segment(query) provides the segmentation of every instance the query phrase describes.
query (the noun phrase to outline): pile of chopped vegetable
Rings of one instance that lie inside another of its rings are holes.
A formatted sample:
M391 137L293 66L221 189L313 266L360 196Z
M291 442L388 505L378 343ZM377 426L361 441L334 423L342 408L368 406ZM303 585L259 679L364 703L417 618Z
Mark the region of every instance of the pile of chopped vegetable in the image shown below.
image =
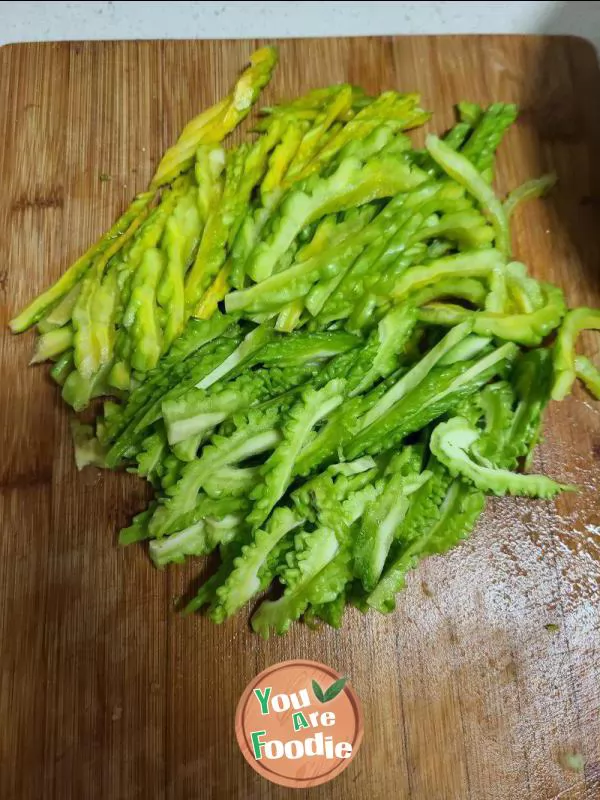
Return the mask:
M512 259L509 220L517 205L550 189L552 177L531 181L500 201L491 187L496 149L518 113L514 105L459 103L457 124L442 139L429 134L424 149L416 149L405 132L429 120L416 95L387 91L375 98L350 85L332 86L263 110L251 133L241 145L224 148L220 142L247 116L277 63L274 49L258 50L228 97L188 123L176 144L166 152L147 191L137 197L113 227L52 286L10 323L16 333L37 325L38 335L33 361L53 360L51 372L66 402L79 412L98 396L107 397L94 425L74 424L77 464L132 470L152 483L157 497L119 536L122 544L148 540L150 557L158 567L219 550L222 564L187 607L190 612L206 606L214 622L226 620L274 582L282 586L279 599L262 601L251 622L259 634L284 633L298 618L340 626L346 604L390 612L408 571L427 555L445 552L470 534L489 494L550 498L567 487L547 477L526 473L549 399L564 399L578 376L595 396L600 397L600 371L574 348L580 330L600 327L600 311L567 308L561 289L530 276L525 265Z

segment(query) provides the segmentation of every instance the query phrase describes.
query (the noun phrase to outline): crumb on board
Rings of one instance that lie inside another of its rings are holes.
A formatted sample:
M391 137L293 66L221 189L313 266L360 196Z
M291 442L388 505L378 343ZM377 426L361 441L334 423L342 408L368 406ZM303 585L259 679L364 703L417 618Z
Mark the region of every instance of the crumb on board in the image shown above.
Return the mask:
M580 773L584 772L585 762L582 753L565 751L559 754L558 759L560 764L563 769L573 772Z

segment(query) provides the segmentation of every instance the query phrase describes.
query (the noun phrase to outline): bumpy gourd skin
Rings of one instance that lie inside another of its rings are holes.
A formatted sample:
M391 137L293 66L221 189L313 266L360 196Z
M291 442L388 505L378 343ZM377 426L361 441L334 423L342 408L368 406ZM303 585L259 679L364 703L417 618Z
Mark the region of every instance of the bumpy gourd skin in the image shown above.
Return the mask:
M542 475L524 475L505 470L478 464L469 453L479 438L479 432L463 417L454 417L447 422L441 423L433 431L430 443L431 451L446 467L455 478L459 476L470 482L478 489L500 496L508 494L536 497L547 499L552 497L559 492L571 488L560 484Z

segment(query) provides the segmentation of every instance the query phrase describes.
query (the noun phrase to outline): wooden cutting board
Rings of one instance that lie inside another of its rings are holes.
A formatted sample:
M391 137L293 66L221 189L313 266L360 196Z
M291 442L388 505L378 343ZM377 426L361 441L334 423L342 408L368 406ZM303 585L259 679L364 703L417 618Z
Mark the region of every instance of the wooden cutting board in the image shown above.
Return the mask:
M366 736L357 758L335 782L311 791L313 798L443 800L591 800L600 797L600 501L600 407L578 386L572 399L551 406L535 467L583 488L551 504L521 499L493 500L471 539L447 556L430 559L412 574L392 616L348 612L343 630L313 632L299 624L285 637L264 642L248 630L246 613L218 628L202 617L182 618L173 611L174 600L211 566L201 562L159 572L152 568L142 547L117 548L115 534L145 502L145 485L130 475L74 470L67 412L44 367L27 368L32 336L11 337L5 325L12 314L50 282L110 224L136 190L143 190L160 156L190 117L225 93L257 41L16 44L0 50L0 427L2 438L0 465L0 799L5 800L195 800L199 798L279 798L298 795L265 782L246 765L234 739L234 712L247 681L270 664L299 656L324 662L349 676L363 704ZM519 211L514 224L514 249L536 275L564 286L571 304L600 304L600 76L592 46L576 39L487 36L280 41L281 62L266 98L279 100L330 82L351 81L374 93L391 87L422 92L424 105L436 112L429 129L442 130L451 123L453 102L517 101L522 117L502 146L498 161L498 187L503 192L530 177L555 169L561 182L551 197ZM586 351L597 358L600 340L585 336Z

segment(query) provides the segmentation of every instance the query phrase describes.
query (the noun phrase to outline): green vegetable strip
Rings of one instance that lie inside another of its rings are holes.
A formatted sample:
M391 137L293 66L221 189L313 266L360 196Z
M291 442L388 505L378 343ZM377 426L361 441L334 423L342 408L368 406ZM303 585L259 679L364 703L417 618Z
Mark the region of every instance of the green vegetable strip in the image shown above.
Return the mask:
M498 268L492 271L489 277L489 292L485 301L485 310L494 314L500 314L504 312L508 305L507 284L505 270Z
M63 326L69 323L71 319L73 310L80 290L80 285L78 282L49 313L38 322L37 329L42 334Z
M218 526L211 524L210 520L200 520L193 523L188 527L159 540L152 540L149 545L149 553L154 565L160 568L170 563L183 563L187 556L203 556L213 551L218 545L230 542L237 536L242 524L242 517L237 514L232 514L221 520Z
M286 173L286 180L294 180L310 160L319 146L319 141L339 116L343 114L351 108L353 91L350 85L342 87L316 119L311 127L305 134L292 160Z
M266 527L255 532L251 542L243 546L241 553L233 562L234 567L224 584L216 590L216 606L211 612L212 620L219 622L234 614L261 589L260 575L269 555L279 542L292 530L302 524L303 520L286 507L275 509Z
M195 385L197 389L206 389L234 370L238 370L258 352L259 353L267 342L271 339L274 334L272 329L266 325L257 326L257 327L249 333L246 336L235 350L220 364L213 370L201 378Z
M273 204L272 196L281 186L285 175L299 147L309 123L303 123L293 118L288 123L280 142L273 151L268 162L268 168L260 187L261 198L264 206L268 207ZM235 282L232 284L238 288L241 284Z
M467 321L472 324L473 332L482 336L492 336L527 346L538 346L548 334L559 327L566 310L563 292L557 287L542 282L541 286L545 295L545 306L527 314L509 314L501 315L494 312L472 312L460 307L448 304L433 304L422 307L418 313L419 319L429 324L451 326Z
M229 229L233 221L233 205L244 167L244 161L247 155L247 147L238 147L228 154L225 175L225 183L221 198L213 197L213 205L209 209L199 247L193 265L185 277L185 307L188 315L194 311L203 293L224 263Z
M100 356L95 350L94 332L92 326L92 314L93 300L96 292L100 287L101 274L95 265L82 280L81 288L73 310L72 320L74 332L74 356L75 364L81 378L90 380L99 368Z
M228 437L214 436L210 445L203 450L201 458L184 466L181 477L177 483L170 489L163 505L159 506L153 516L148 529L155 538L167 532L173 521L193 508L196 502L198 493L207 479L218 468L240 462L252 456L272 449L280 441L280 434L275 427L277 419L277 407L263 413L249 413L247 422Z
M185 616L200 610L206 605L213 602L215 598L216 589L220 586L227 577L231 569L231 565L228 560L224 560L215 573L208 580L204 582L194 598L189 602L183 612Z
M206 224L211 211L219 202L223 189L222 175L226 162L226 154L224 149L216 144L203 144L196 150L194 172L198 189L198 207L202 223Z
M581 331L593 329L600 330L600 310L582 307L568 311L558 333L554 349L554 381L552 391L552 397L555 401L564 399L570 391L576 377L575 346L577 338Z
M165 221L172 209L177 198L189 183L182 178L173 189L163 195L160 203L134 231L126 247L122 247L117 256L110 259L105 274L101 276L102 264L97 264L97 273L84 279L73 308L73 320L78 319L82 330L78 335L84 351L87 344L97 353L98 368L112 359L113 351L122 359L131 347L123 330L115 332L115 326L122 315L128 300L130 275L137 270L146 248L155 245L161 235ZM129 368L124 360L117 360L108 378L118 386L129 386Z
M95 349L98 354L98 368L103 367L111 362L114 349L116 334L115 324L117 311L118 296L117 273L111 270L107 274L102 282L95 292L92 302L92 333Z
M170 446L173 454L178 459L183 462L189 462L194 460L198 454L200 446L205 438L206 438L204 434L194 434L181 441Z
M144 439L136 456L137 468L135 471L142 477L146 477L153 485L158 486L162 472L162 462L165 457L167 449L167 442L165 432L163 426L157 426L157 429Z
M182 563L188 555L198 556L207 554L213 549L209 542L205 523L201 520L188 528L164 538L150 542L149 553L155 565L160 568L169 563Z
M404 519L395 532L395 539L398 544L393 544L391 556L401 546L420 537L439 519L441 507L452 483L453 479L448 471L434 456L430 455L426 465L426 470L429 475L428 480L417 489L412 495L409 509Z
M261 471L262 480L251 494L255 504L248 518L248 522L255 527L261 526L287 488L292 478L295 463L301 450L318 421L328 416L343 401L344 382L340 379L334 379L321 389L316 391L311 386L303 391L300 401L292 407L283 429L281 441L265 464Z
M361 423L361 417L395 384L399 377L405 370L398 370L384 380L366 395L346 399L339 409L333 413L327 422L314 438L302 451L296 465L295 471L296 475L306 475L317 467L333 460L336 454L341 453L344 445L351 440L357 433ZM345 374L349 367L353 366L352 362L346 364L340 356L340 374Z
M139 433L162 417L162 403L181 396L185 391L206 381L208 385L211 381L211 376L215 375L221 370L223 365L236 351L236 341L223 337L207 347L194 362L189 364L187 372L163 394L145 405L143 413L137 420L135 426L135 432Z
M302 316L303 308L303 303L301 299L297 299L292 301L280 311L275 324L275 330L283 332L292 332L299 324Z
M340 548L333 530L321 528L311 533L301 533L296 535L295 542L294 558L291 565L284 570L281 577L286 585L284 593L278 601L264 601L252 618L251 622L253 629L266 639L269 635L270 629L274 628L278 634L285 633L289 628L291 622L300 617L310 602L305 593L311 583L332 560Z
M352 263L368 242L373 240L377 231L368 225L368 216L361 215L339 224L336 236L331 241L331 247L320 253L318 247L312 248L314 255L298 259L287 269L279 271L251 287L226 295L225 302L227 311L252 313L281 308L290 302L306 295L314 284L321 279L330 279L340 273Z
M256 246L248 261L246 271L255 282L263 281L271 275L277 261L285 252L305 225L327 214L370 202L378 198L389 197L401 191L406 191L414 187L424 180L424 173L401 160L389 157L375 158L364 164L355 158L350 157L342 161L331 176L309 181L304 189L294 189L287 194L270 224L269 234Z
M78 471L87 466L94 466L100 468L105 468L105 451L103 446L94 435L93 426L89 425L85 425L74 419L71 423L71 431L73 440L75 461Z
M296 332L289 335L275 336L262 347L253 357L251 363L276 366L300 366L319 362L340 355L357 348L363 343L360 338L344 331L324 331L312 333Z
M506 470L483 466L475 462L469 452L481 434L463 417L455 417L447 422L439 424L433 431L430 442L432 453L446 466L453 476L460 476L474 484L476 488L498 495L510 494L546 498L550 498L561 491L571 490L575 488L559 484L545 476L537 475L521 475Z
M289 102L261 108L260 115L282 115L296 117L302 117L302 112L309 111L305 118L313 119L323 106L336 96L341 89L345 88L345 85L334 85L312 90ZM353 87L353 100L357 97L357 93L362 96L364 94L363 90L358 87Z
M421 455L409 448L398 455L390 467L391 475L382 494L366 508L359 531L354 542L354 573L361 581L366 591L374 589L382 572L395 532L407 513L410 503L410 496L424 484L431 475L426 472L420 473Z
M191 363L183 361L166 376L156 376L156 382L151 391L146 394L141 392L138 397L134 391L122 414L115 415L115 420L110 419L108 423L112 445L107 456L109 466L114 467L121 463L130 448L135 447L144 436L148 427L160 419L162 402L181 395L202 377L211 371L227 357L235 347L235 340L218 339L214 342L210 342L200 352L200 356Z
M488 295L488 291L480 280L469 278L448 278L427 286L415 292L410 298L411 302L418 307L426 304L433 300L444 298L459 298L465 300L475 306L483 306Z
M63 386L68 376L74 368L73 350L69 349L62 354L57 360L50 371L51 376L55 382L62 386Z
M322 603L311 604L304 615L303 619L310 629L317 627L320 620L335 629L341 628L346 604L346 593L343 589L333 600Z
M403 441L406 436L421 429L437 418L455 407L458 402L471 395L496 375L506 370L507 363L515 357L516 349L514 345L508 343L475 362L458 362L450 366L434 368L402 401L396 403L383 415L351 439L343 450L348 458L355 458L366 453L377 453L394 446Z
M359 255L364 246L361 242L351 241L337 247L337 259L330 253L314 257L273 275L249 288L226 296L225 300L227 312L259 313L271 309L280 309L290 302L307 294L312 286L322 277L330 277L341 271Z
M449 365L461 361L469 360L478 356L488 349L492 342L491 338L474 335L469 335L449 351L442 357L438 363L441 366Z
M259 476L259 467L241 467L225 466L218 469L209 476L204 485L204 489L207 495L214 498L231 497L243 497L247 496L257 483Z
M463 118L458 106L457 108L459 121L448 131L443 135L443 141L454 150L459 150L472 132L474 126L480 117L471 116L467 119ZM439 168L428 153L426 149L420 149L414 152L415 159L419 166L428 172L432 177L439 176L440 172Z
M489 246L494 238L494 230L487 222L484 216L478 210L471 209L445 213L437 220L423 226L411 239L413 243L445 237L449 240L455 242L461 250L470 250Z
M504 211L506 216L509 220L516 209L519 205L532 199L543 197L556 185L557 176L553 173L542 176L541 178L529 180L517 188L511 191L504 202Z
M478 171L466 157L454 151L435 135L429 134L426 140L426 147L431 156L448 175L466 188L472 196L476 198L486 213L490 216L496 235L496 245L500 252L508 256L511 249L507 217L500 201Z
M580 355L575 358L575 369L576 375L585 385L589 391L596 399L600 399L600 372L590 360L584 356Z
M307 304L312 313L319 313L319 320L324 323L347 316L364 293L366 283L385 274L387 283L391 282L391 269L402 270L403 259L410 246L411 238L421 225L427 215L437 209L448 198L454 205L457 201L457 188L449 190L439 184L428 182L412 192L394 197L368 228L369 233L374 235L365 251L351 267L333 287L334 291L328 290L325 304L320 296L318 305L309 297ZM458 197L463 192L459 188ZM315 293L320 291L316 286Z
M281 178L279 173L284 171L282 166L276 178L271 177L271 193L263 201L266 207L257 210L254 216L250 214L246 216L234 245L231 260L231 285L240 290L243 286L247 260L252 250L257 243L259 234L270 218L270 209L275 206L281 192L273 189L273 181L280 182ZM311 242L300 250L297 256L298 261L306 260L310 256L322 251L331 233L335 241L340 241L351 229L348 225L336 226L334 216L329 216L322 220ZM277 147L273 153L270 171L274 168L274 161L278 156L282 158L289 154L278 152L286 144L284 135L284 141ZM355 227L367 214L373 215L374 210L367 207L356 215L357 219L350 224ZM263 182L263 187L270 181L268 172ZM278 264L279 272L282 267Z
M468 137L472 130L472 123L462 120L455 124L453 128L446 133L443 138L444 142L450 147L455 150L460 150L460 149Z
M269 374L266 369L253 373L242 375L233 381L224 384L220 390L214 392L193 387L178 398L162 401L162 413L165 421L169 443L175 444L191 436L207 433L232 414L270 396Z
M64 383L61 395L64 401L76 411L81 411L88 406L90 400L107 395L109 391L108 384L108 375L110 367L110 363L100 368L96 375L89 379L83 378L77 370L73 370L67 377Z
M392 129L405 130L418 126L426 122L430 115L418 108L419 96L415 94L411 95L399 95L394 92L388 92L383 94L368 106L360 111L342 129L317 155L308 167L307 173L319 172L347 143L364 139L382 124L389 125Z
M193 388L175 399L163 401L162 411L171 445L184 443L192 437L196 440L195 448L193 443L189 442L188 447L195 449L205 437L219 424L233 415L258 403L275 398L300 385L310 376L310 372L302 368L290 368L285 370L273 369L268 370L264 369L244 374L235 379L214 385L207 390Z
M475 130L462 150L462 152L484 176L490 184L493 176L492 170L495 152L507 130L517 118L518 108L513 104L496 103L491 105L482 113L478 107L474 106L467 110L467 115L475 126ZM459 112L461 107L465 112L466 104L459 104Z
M34 364L58 357L65 351L71 349L73 341L73 330L71 326L68 326L51 330L46 333L42 334L36 341L35 351L29 364Z
M506 283L509 299L519 312L526 313L530 313L539 309L543 306L545 301L543 289L539 282L527 275L527 270L524 264L517 262L511 262L506 267Z
M401 299L411 293L442 280L450 278L475 277L485 278L491 276L495 270L501 269L504 265L503 257L493 248L469 253L462 253L439 259L422 266L415 266L407 269L397 282L392 292L392 296L396 299Z
M416 314L412 306L403 306L389 312L381 320L364 348L364 353L351 369L348 379L350 397L361 394L371 388L377 380L392 373L397 366L398 356L402 351L414 329L416 322Z
M134 237L130 245L124 252L120 261L110 268L117 272L116 306L114 310L114 321L118 326L114 343L114 362L109 375L109 382L117 388L129 389L131 384L131 366L130 361L134 344L129 335L129 330L134 323L138 308L137 301L130 301L136 274L143 260L146 251L157 247L163 234L167 219L171 216L177 204L191 186L189 176L183 176L176 181L170 190L163 192L160 204L151 212ZM160 322L157 308L157 324ZM162 329L160 335L162 339Z
M428 231L432 230L435 236L434 226L440 221L439 214L450 213L471 213L473 209L471 201L465 196L463 189L456 184L440 182L435 184L429 181L418 190L408 194L397 221L397 229L385 248L377 267L380 275L387 277L388 270L393 275L398 273L397 261L400 257L400 263L413 250L425 247L421 240L428 237Z
M366 599L367 606L387 614L395 609L395 594L404 587L407 572L416 566L417 560L429 555L446 551L468 536L482 512L485 498L483 494L459 481L453 481L435 518L422 534L407 543L399 541L390 558L380 581Z
M417 386L437 363L445 355L460 342L469 335L471 326L467 323L463 323L450 331L442 340L391 388L380 399L365 415L361 421L361 429L365 429L374 423L396 403Z
M331 561L310 581L305 590L305 599L308 605L307 609L335 603L341 596L345 596L346 590L352 579L352 571L351 554L348 549L341 548Z
M496 460L499 465L514 468L520 458L527 456L525 466L527 467L540 433L543 413L551 397L552 379L552 359L550 349L540 348L520 355L516 361L511 377L511 382L517 397L517 403L510 426L505 437L502 453L502 461Z
M188 313L193 313L204 293L225 262L229 238L247 202L249 194L256 180L262 173L262 168L268 151L262 146L267 137L263 137L254 148L254 158L259 163L248 165L253 152L243 145L232 151L227 162L225 184L221 201L210 213L198 252L194 264L186 278L185 301ZM246 177L246 187L244 187L244 172L248 172L251 178ZM255 153L259 149L258 157Z
M230 318L218 314L208 321L190 321L183 335L175 341L169 350L162 358L156 368L149 373L142 384L131 392L125 405L113 414L108 422L108 435L112 438L122 433L148 402L162 396L166 390L178 382L189 369L189 363L186 359L233 327Z
M483 114L483 108L478 104L467 101L459 101L456 106L456 112L460 121L465 122L474 127L480 122Z
M152 502L147 509L134 516L131 525L121 530L119 536L119 544L123 546L148 539L147 532L147 524L151 517L157 504Z

